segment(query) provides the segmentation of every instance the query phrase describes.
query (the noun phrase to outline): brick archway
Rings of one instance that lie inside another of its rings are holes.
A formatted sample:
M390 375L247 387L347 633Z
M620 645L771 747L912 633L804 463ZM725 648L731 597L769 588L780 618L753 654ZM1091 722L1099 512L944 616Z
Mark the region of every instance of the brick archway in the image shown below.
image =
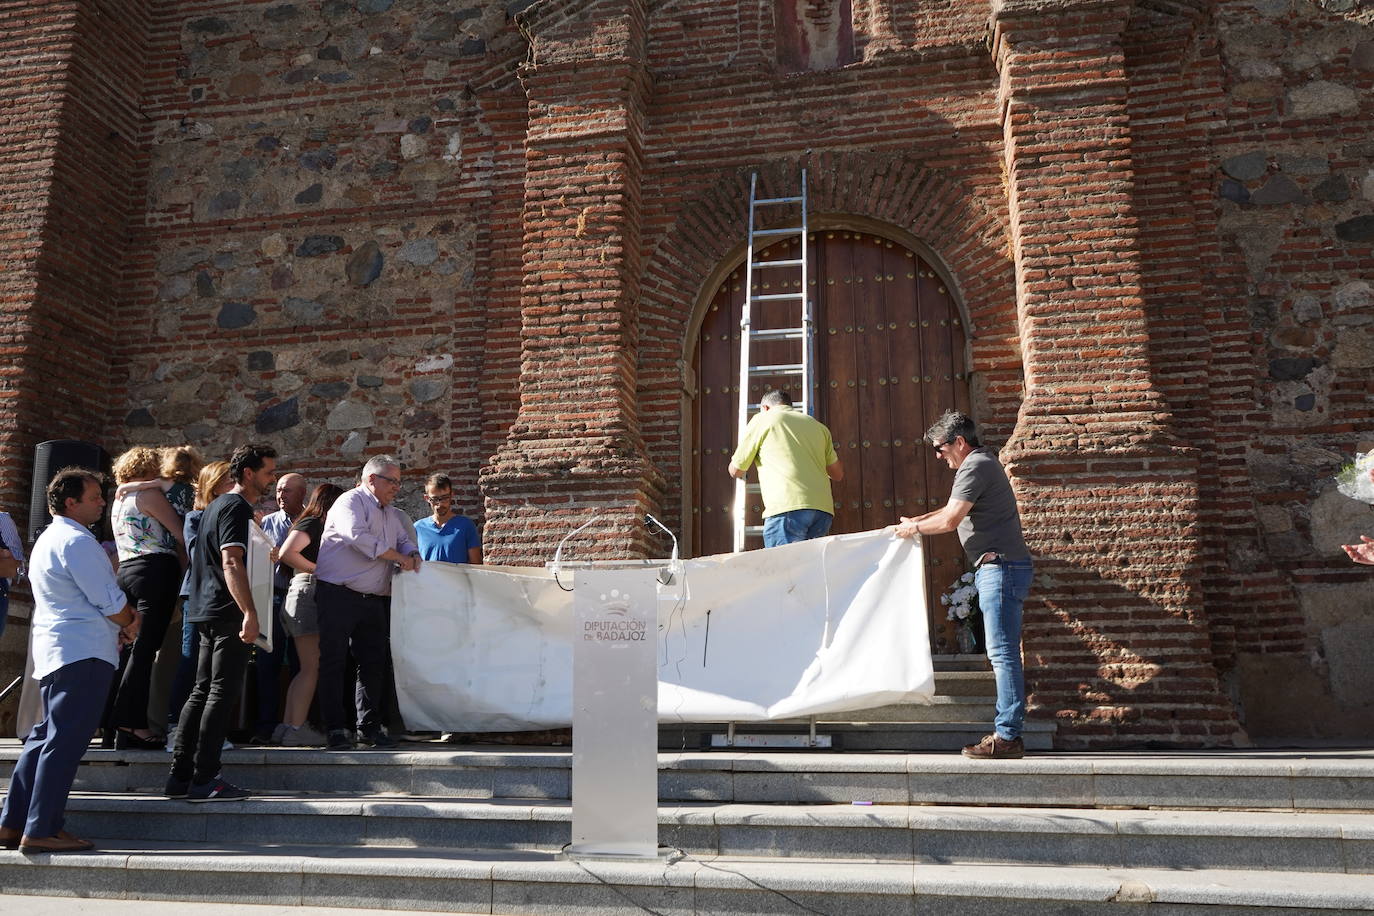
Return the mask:
M1015 423L1023 386L1016 315L1014 267L1009 255L1005 213L947 173L918 162L852 153L836 153L770 163L758 169L763 193L784 193L795 187L800 168L807 166L813 226L841 226L875 232L911 247L938 268L962 304L969 333L968 360L973 409L994 441L1007 438ZM691 366L701 322L721 281L742 261L750 170L742 170L701 182L707 189L684 205L669 230L660 237L647 257L640 306L639 378L638 395L647 453L667 478L681 481L678 492L665 494L664 509L674 527L691 539L691 506L695 498L690 481L691 403L698 390Z
M902 515L918 515L942 504L954 476L921 439L923 432L948 407L969 411L966 320L945 270L908 245L879 234L881 226L861 232L848 225L821 225L811 231L808 286L816 321L816 416L830 427L846 476L834 489L834 534L878 529ZM689 473L683 477L694 496L685 509L693 556L730 552L735 482L723 471L736 441L739 397L740 318L745 295L745 271L742 264L730 272L716 290L699 331L691 367L697 382L696 397L690 401L693 420ZM939 538L925 544L932 651L957 652L955 627L944 618L938 597L967 567L957 538ZM761 327L794 324L795 304L775 301L757 306L754 319ZM795 343L773 342L753 347L750 361L763 364L785 363L795 358ZM774 385L803 396L796 376L753 378L747 395L752 403ZM800 278L754 276L755 293L790 292L800 287ZM759 261L799 257L800 242L793 237L760 250ZM762 510L756 497L747 508L748 524L759 524Z

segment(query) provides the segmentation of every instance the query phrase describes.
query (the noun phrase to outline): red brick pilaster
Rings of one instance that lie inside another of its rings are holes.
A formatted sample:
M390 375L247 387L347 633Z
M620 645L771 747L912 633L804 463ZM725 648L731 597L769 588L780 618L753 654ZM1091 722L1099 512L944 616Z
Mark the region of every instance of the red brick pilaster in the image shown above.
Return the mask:
M643 117L649 79L644 66L645 9L642 0L606 0L589 4L547 3L526 26L533 44L531 60L521 73L530 105L524 214L520 411L505 443L481 477L486 500L486 550L496 563L537 563L550 558L561 535L599 512L603 521L579 541L580 557L644 556L651 549L642 514L657 510L664 482L645 454L636 401Z
M1068 746L1133 743L1226 744L1243 739L1232 706L1220 690L1202 607L1196 452L1174 437L1167 402L1158 389L1148 350L1149 313L1142 295L1140 241L1136 217L1126 69L1121 39L1135 0L1001 0L994 6L994 50L999 70L1018 305L1027 388L1015 433L1002 453L1014 476L1032 548L1040 559L1036 590L1027 609L1025 649L1033 707L1059 720L1061 742Z
M0 507L12 512L24 528L34 444L45 439L72 438L100 441L104 428L117 287L128 237L128 222L140 196L138 144L142 121L138 106L146 60L148 1L80 0L40 3L0 0L0 187Z

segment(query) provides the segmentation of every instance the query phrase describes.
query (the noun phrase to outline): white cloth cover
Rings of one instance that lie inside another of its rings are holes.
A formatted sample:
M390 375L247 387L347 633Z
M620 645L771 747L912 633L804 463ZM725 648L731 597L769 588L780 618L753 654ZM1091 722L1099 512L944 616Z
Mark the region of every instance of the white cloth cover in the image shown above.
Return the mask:
M923 558L919 542L876 532L835 536L768 549L684 561L671 584L659 588L659 722L753 722L842 713L892 704L929 702L935 687L928 635ZM425 563L418 573L398 573L393 579L392 648L400 709L408 727L416 730L513 731L566 727L572 719L572 597L546 569ZM574 583L576 572L565 568L558 576L564 587Z

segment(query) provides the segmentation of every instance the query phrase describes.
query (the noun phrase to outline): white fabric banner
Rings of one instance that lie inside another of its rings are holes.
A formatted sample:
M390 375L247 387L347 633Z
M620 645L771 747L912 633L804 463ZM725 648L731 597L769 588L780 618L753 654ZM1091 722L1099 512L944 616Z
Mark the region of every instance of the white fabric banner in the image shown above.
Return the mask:
M923 558L918 540L899 539L880 531L836 536L772 548L684 561L672 584L658 588L659 722L755 722L857 711L891 704L929 702L935 687L928 635ZM488 567L429 562L417 573L398 573L393 580L392 649L401 714L411 730L514 731L567 727L572 719L572 593L576 571L564 569L556 582L552 571L534 568Z

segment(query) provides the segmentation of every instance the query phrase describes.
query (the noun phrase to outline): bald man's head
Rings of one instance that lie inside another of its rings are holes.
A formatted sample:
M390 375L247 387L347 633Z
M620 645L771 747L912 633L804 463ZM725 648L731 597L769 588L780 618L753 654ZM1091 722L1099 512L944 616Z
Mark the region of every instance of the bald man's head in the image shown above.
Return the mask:
M287 516L293 519L300 515L303 510L307 491L307 481L302 475L295 473L288 473L279 478L276 488L276 496L279 507L286 512Z

